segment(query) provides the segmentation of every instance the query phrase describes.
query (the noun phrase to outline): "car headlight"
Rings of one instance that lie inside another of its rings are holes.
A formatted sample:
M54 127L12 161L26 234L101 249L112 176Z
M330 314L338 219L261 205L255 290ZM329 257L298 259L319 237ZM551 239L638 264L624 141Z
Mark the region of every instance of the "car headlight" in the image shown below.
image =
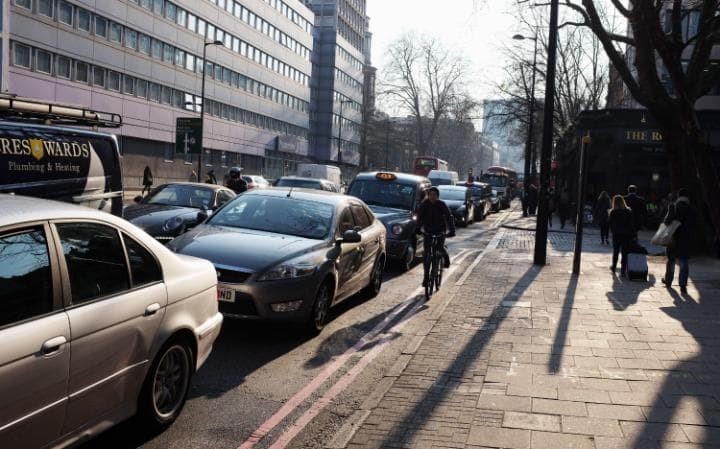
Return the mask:
M403 232L403 226L400 224L395 224L391 226L391 231L393 235L398 236Z
M169 219L165 222L163 226L163 230L167 232L172 232L177 230L184 224L184 220L180 217L172 217L174 218Z
M292 279L305 277L313 275L317 269L317 265L307 262L303 262L299 263L284 263L271 268L258 278L258 281L268 281Z

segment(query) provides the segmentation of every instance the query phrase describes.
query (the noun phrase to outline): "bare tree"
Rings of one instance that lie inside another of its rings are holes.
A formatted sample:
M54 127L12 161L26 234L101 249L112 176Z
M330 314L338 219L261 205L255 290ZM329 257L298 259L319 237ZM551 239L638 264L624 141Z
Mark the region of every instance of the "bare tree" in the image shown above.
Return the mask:
M654 116L662 130L664 147L669 157L672 183L675 188L687 183L693 191L700 194L706 204L716 236L720 236L720 184L713 161L711 147L703 140L695 108L696 101L720 82L720 64L710 58L713 51L720 43L720 0L630 0L628 7L622 0L611 0L613 12L628 20L628 33L614 31L609 19L612 15L604 14L600 2L592 0L563 0L561 3L579 15L575 25L588 28L598 37L606 53L633 97ZM666 86L661 79L661 71L670 79Z
M432 154L438 124L441 118L446 117L453 104L468 96L463 91L466 74L466 64L463 58L446 49L437 39L408 34L402 37L388 48L388 61L380 86L381 91L396 108L414 119L415 125L415 147L423 153Z

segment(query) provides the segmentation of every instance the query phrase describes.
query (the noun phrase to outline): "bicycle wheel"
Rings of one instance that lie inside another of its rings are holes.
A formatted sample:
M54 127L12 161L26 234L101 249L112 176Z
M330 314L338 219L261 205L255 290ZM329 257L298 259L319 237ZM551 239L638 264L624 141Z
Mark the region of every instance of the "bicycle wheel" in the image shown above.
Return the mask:
M429 267L427 267L427 277L424 271L424 276L427 280L425 287L425 299L428 300L431 298L433 291L433 279L431 275L432 271L431 269L432 265ZM425 254L424 257L432 263L434 256L432 249L431 249L429 254ZM425 261L423 264L423 269L426 270L425 265Z
M438 266L439 268L438 261L438 257L433 257L431 261L431 265L429 281L428 285L429 285L431 292L432 292L434 288L436 292L439 287L437 284Z
M438 291L441 285L442 280L443 266L443 260L442 262L439 256L436 260L437 271L435 279L435 285L436 291Z

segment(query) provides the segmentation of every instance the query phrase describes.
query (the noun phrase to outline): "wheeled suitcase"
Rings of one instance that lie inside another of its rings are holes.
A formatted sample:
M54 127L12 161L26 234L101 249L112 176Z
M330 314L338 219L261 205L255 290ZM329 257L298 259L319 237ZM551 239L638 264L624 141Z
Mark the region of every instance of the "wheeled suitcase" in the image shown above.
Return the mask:
M634 280L647 281L648 273L647 255L640 253L627 253L627 276L629 280Z

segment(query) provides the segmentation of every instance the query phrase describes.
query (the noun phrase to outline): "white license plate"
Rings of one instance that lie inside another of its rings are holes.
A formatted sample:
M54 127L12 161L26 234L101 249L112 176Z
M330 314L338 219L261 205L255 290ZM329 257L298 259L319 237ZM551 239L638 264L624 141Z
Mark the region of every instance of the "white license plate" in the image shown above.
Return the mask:
M220 301L227 302L235 302L235 291L231 289L218 287L218 298Z

